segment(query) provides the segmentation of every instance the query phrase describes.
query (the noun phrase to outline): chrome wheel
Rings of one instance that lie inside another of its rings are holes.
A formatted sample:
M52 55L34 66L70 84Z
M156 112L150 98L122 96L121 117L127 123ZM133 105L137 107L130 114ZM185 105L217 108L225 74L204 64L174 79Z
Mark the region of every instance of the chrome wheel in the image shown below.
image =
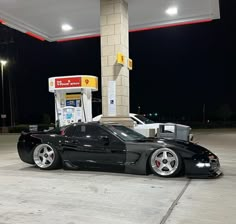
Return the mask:
M44 169L48 168L52 166L55 160L55 153L54 149L50 146L46 144L41 144L36 147L34 151L33 158L36 165L41 168Z
M175 174L179 171L180 166L180 162L178 157L176 153L172 150L168 148L162 148L157 150L152 154L152 155L150 159L150 164L152 169L157 175L164 176L171 176Z

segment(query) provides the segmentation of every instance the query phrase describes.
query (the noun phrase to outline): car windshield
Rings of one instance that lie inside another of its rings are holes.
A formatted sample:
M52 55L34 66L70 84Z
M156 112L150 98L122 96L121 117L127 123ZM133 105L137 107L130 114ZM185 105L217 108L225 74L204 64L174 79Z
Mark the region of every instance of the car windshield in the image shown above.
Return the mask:
M146 124L150 124L155 123L155 122L141 115L135 115L136 118L140 120L144 123Z
M146 139L147 138L143 135L131 129L121 125L109 125L108 127L112 132L123 140L126 141L134 141Z

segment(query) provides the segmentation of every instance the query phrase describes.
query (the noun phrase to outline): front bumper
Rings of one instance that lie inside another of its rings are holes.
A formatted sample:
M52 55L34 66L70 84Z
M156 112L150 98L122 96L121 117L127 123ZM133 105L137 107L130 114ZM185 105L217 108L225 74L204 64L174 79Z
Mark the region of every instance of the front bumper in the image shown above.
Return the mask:
M217 157L215 158L210 159L209 163L210 163L209 177L217 177L223 174L220 168L220 163L218 158Z
M220 168L220 163L218 158L216 156L215 158L209 159L209 161L208 162L198 161L189 160L185 161L185 172L187 177L200 178L214 178L218 177L223 174Z

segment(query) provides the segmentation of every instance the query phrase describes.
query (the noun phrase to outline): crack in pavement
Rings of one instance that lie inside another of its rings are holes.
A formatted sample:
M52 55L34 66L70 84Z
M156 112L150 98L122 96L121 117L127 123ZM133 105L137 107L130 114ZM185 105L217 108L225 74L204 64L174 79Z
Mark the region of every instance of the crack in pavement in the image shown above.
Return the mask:
M178 203L180 199L185 192L191 182L191 179L189 179L179 194L170 207L167 212L162 219L160 223L161 224L165 224L167 220L170 216L175 207Z

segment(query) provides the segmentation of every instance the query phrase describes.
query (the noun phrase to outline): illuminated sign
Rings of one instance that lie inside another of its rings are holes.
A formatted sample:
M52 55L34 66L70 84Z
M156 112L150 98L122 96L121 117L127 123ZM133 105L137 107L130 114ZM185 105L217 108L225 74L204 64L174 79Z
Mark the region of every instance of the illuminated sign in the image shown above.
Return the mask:
M48 82L49 92L54 92L60 90L70 93L76 94L78 94L74 92L77 88L79 93L83 88L87 89L86 88L93 90L91 91L94 91L98 90L98 81L97 77L89 75L78 75L76 76L62 76L49 78ZM78 95L73 98L79 99Z
M81 86L84 87L98 88L98 85L97 78L95 77L84 76L83 78L82 76Z
M70 106L77 107L79 106L79 100L66 100L66 106Z
M117 53L117 63L123 65L124 65L124 55L121 53Z
M76 100L81 98L81 94L66 94L66 100Z
M133 60L132 59L128 59L127 64L128 69L131 70L133 69Z
M55 88L66 88L77 87L81 87L81 77L70 77L66 78L56 78L55 81Z

